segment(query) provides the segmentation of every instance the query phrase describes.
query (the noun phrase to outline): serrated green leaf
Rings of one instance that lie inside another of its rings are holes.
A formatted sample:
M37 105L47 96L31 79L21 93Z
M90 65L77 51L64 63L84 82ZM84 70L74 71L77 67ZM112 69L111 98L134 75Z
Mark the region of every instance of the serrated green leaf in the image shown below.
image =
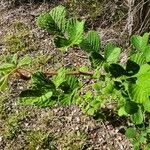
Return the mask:
M108 85L107 83L107 85L102 92L104 93L102 94L109 94L113 93L114 87L113 82L110 81Z
M123 105L120 109L119 107L118 114L120 116L124 116L125 115L126 117L127 114L125 110L125 107Z
M3 72L11 70L15 67L15 65L10 63L4 63L0 65L0 72Z
M111 64L109 67L109 72L110 72L112 76L116 78L126 74L126 71L125 70L121 65L117 64Z
M95 112L95 109L93 108L89 108L86 112L88 115L93 116Z
M7 75L3 76L0 80L0 92L1 92L7 89L8 85L8 81L9 75Z
M129 138L133 138L131 139L136 138L136 130L133 128L127 128L125 134L126 137Z
M138 79L137 80L136 84L134 84L130 83L128 86L128 92L131 99L132 100L138 103L142 103L147 100L149 99L150 93L150 83L149 78L150 76L147 76L147 78L145 77L145 81ZM150 75L149 73L148 75ZM146 80L147 79L147 82Z
M64 80L59 86L60 89L64 91L64 93L69 93L73 91L74 89L78 88L79 84L78 79L77 77L70 76L66 76Z
M58 75L53 76L53 81L57 89L65 80L66 76L66 69L62 68L58 70Z
M149 72L150 72L150 65L149 64L145 64L141 66L140 65L140 69L139 72L134 76L137 77L138 77Z
M148 91L145 89L135 84L131 84L130 86L129 84L129 94L132 100L136 101L138 103L142 103L148 99L149 97Z
M101 101L99 98L95 98L92 102L91 100L90 106L92 106L95 110L100 109Z
M28 65L32 63L32 60L30 56L27 55L25 56L21 59L18 61L18 66L17 64L18 67Z
M92 92L91 91L87 91L85 95L84 96L85 99L89 99L93 97L92 94Z
M79 69L79 71L81 71L85 72L89 70L87 66L81 66Z
M67 47L71 47L71 46L80 44L83 38L84 25L85 21L79 21L76 19L72 19L68 20L66 31L67 37L68 38L62 37L57 36L54 40L54 42L56 46L57 47L63 50L69 48Z
M146 58L143 53L139 52L134 54L133 53L130 57L130 60L134 62L140 66L146 63Z
M55 89L56 88L54 83L52 83L54 82L50 80L44 73L40 72L37 72L33 74L31 79L32 81L32 88L34 89L38 89L43 91L49 89L53 90L53 94Z
M97 32L93 31L89 31L86 38L84 39L83 40L80 44L81 49L82 49L89 53L92 52L97 52L98 53L100 49L100 38Z
M92 52L89 57L92 67L96 68L102 66L102 64L103 64L105 60L103 56L101 54L94 52Z
M150 99L148 99L144 101L143 104L145 110L149 112L150 112Z
M124 105L125 111L129 114L133 114L137 112L139 108L138 107L137 103L136 103L132 101L126 101L125 106Z
M59 48L63 51L67 51L67 48L69 48L71 43L70 42L67 38L57 36L57 37L54 38L54 43L57 48Z
M20 97L20 103L26 105L35 105L44 107L48 106L52 106L57 103L58 97L58 93L54 84L46 75L41 72L37 72L32 75L32 84L31 88L21 92Z
M133 35L131 38L131 42L136 49L142 52L144 52L148 44L149 37L149 33L145 33L143 36Z
M132 76L137 73L138 73L139 69L140 71L140 66L138 64L131 60L128 60L126 66L126 75L128 76Z
M65 105L71 105L74 100L74 95L75 97L76 90L72 91L71 93L67 94L63 94L59 95L58 100L60 104Z
M45 29L52 34L57 34L55 33L62 35L65 31L66 25L66 21L65 17L66 15L66 11L65 7L60 5L61 6L58 6L54 8L49 12L43 13L37 18L37 25L43 29Z
M101 75L100 71L100 67L97 67L94 72L93 77L93 78L98 79L99 79Z
M113 43L108 43L105 48L105 58L108 63L116 63L118 60L119 56L121 52L121 49L112 44Z
M52 96L53 95L51 91L43 92L42 92L39 90L28 90L21 92L20 96L19 103L25 105L29 105L44 106L49 106L53 105L51 103L51 99L50 99Z
M78 88L79 82L78 83L78 78L76 77L71 76L67 76L65 80L66 80L67 83L70 87L72 91L77 88Z

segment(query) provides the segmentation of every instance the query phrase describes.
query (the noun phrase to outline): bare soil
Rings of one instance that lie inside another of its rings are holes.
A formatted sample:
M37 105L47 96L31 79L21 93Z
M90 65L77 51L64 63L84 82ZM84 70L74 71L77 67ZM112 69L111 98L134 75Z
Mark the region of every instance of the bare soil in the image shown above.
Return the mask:
M25 81L20 80L16 80L11 83L11 92L8 93L1 96L0 103L1 107L0 111L0 150L35 150L40 149L51 150L55 149L62 150L108 150L131 150L132 148L130 142L125 137L123 127L126 123L125 118L119 119L109 110L104 110L105 114L104 119L97 120L82 113L82 112L77 106L50 108L46 108L46 109L28 106L21 106L17 105L17 98L20 91L27 87ZM56 2L43 3L24 3L10 7L1 6L0 17L0 54L4 56L5 52L4 50L5 44L3 39L6 34L12 30L12 24L17 21L24 22L30 29L32 37L35 39L37 46L36 50L29 49L21 54L27 53L31 55L34 59L41 55L50 56L50 58L45 64L35 64L31 67L32 69L40 66L44 70L58 69L63 66L67 66L76 67L89 64L85 53L77 49L71 49L66 53L63 54L53 46L51 36L37 27L35 21L36 17L42 12L48 10L56 5L64 3L63 1L54 1ZM109 41L114 41L119 45L123 45L125 41L122 40L119 33L123 31L124 24L122 20L123 25L118 27L117 26L113 27L111 21L109 22L110 17L102 18L102 14L93 21L89 20L87 29L92 27L97 30L102 38L102 45ZM103 25L99 24L106 19L107 19ZM115 3L111 6L115 6Z

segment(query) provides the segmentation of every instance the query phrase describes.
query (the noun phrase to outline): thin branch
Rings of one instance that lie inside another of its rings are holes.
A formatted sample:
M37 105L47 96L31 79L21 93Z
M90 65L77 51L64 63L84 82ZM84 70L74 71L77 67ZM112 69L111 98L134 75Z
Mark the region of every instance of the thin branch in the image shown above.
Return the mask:
M29 80L30 79L32 74L33 74L31 71L23 68L18 68L16 71L16 75L22 79L27 80ZM67 72L66 75L72 75L77 76L78 75L91 76L95 73L94 72L90 72L78 71L69 71L71 72ZM50 72L44 72L45 75L50 76L58 75L58 72L56 71L52 71Z

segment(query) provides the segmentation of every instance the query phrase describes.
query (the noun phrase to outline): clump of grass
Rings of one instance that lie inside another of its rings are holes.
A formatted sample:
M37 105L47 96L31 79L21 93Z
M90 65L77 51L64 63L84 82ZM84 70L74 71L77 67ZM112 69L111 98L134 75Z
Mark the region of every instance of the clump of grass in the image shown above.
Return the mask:
M5 106L5 100L3 96L0 96L0 118L1 120L6 117Z
M20 51L35 50L37 49L37 45L36 41L31 32L31 31L27 25L22 22L18 21L16 22L14 22L11 27L10 31L6 34L4 38L5 50L6 51L13 53Z
M82 0L78 1L72 0L66 0L66 5L69 10L70 13L74 16L82 16L87 19L87 18L91 18L94 19L98 16L101 15L103 8L104 1L103 3L103 1L95 0Z
M86 141L87 137L85 133L80 131L76 131L78 132L63 133L60 137L61 138L58 138L57 142L60 149L67 150L78 150L83 149L86 144Z
M49 134L43 131L31 131L29 132L28 132L26 136L26 140L28 144L28 146L27 144L28 149L32 150L41 149L49 149L53 150L55 146L53 144L53 137Z
M25 118L27 112L25 111L21 111L18 115L16 112L9 115L8 114L8 118L5 120L4 125L4 129L3 136L8 139L14 139L12 138L16 137L20 130L20 121L24 119L22 118Z
M12 116L8 118L5 124L4 133L4 137L8 139L10 139L14 138L17 133L19 129L19 123L18 125L19 122L17 116Z
M33 66L38 68L47 64L52 57L50 54L37 54L34 59L33 62Z

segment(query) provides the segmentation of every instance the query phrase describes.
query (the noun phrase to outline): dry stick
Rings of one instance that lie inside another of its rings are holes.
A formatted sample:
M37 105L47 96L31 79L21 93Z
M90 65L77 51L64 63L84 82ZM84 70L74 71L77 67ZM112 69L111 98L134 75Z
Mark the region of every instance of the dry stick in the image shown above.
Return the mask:
M32 77L31 76L33 73L29 70L22 68L18 68L16 71L16 72L20 78L27 80L28 80ZM71 72L67 72L66 75L76 75L74 76L79 75L91 76L95 73L93 72L76 71L69 71ZM52 71L50 72L44 72L45 75L50 76L58 75L58 72L56 71Z
M144 28L145 25L143 24L147 24L148 21L149 23L149 18L146 22L146 18L147 19L150 12L150 11L149 9L146 15L140 28L138 31L138 33L143 30L141 29Z

